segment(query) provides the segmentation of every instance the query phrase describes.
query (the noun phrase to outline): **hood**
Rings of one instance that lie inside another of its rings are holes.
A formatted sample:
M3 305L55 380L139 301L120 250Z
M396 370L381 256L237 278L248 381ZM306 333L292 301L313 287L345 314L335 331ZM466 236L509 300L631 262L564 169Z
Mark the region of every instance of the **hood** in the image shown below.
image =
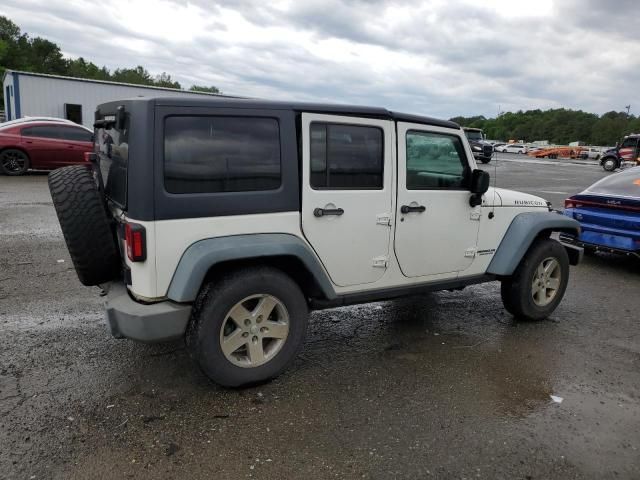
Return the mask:
M526 207L543 208L548 209L547 201L543 198L521 192L499 188L495 188L496 193L500 198L501 203L500 206L507 207L513 207L528 208ZM498 206L497 201L495 206Z

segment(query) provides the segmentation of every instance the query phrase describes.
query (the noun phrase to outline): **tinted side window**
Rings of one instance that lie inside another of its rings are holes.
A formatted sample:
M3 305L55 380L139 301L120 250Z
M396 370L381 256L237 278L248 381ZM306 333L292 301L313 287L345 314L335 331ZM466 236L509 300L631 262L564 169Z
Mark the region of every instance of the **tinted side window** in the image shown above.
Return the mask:
M634 147L636 146L637 140L636 138L626 138L628 139L624 140L621 146L621 148L625 148Z
M21 132L22 136L36 137L57 139L61 139L61 132L59 127L42 125L44 126L36 126L24 128Z
M62 130L62 139L73 141L90 142L92 141L92 133L87 131L83 129L71 127L63 127Z
M410 190L445 188L456 189L466 188L469 169L464 149L459 137L451 135L430 132L408 131L406 135L406 187Z
M383 166L384 162L383 133L380 128L375 127L320 123L313 122L310 127L311 147L310 157L311 167L310 183L312 188L319 189L325 188L334 189L381 189L383 185Z
M207 116L173 116L165 119L164 158L164 174L166 190L171 193L205 193L272 190L279 188L281 180L280 145L278 120L270 118Z

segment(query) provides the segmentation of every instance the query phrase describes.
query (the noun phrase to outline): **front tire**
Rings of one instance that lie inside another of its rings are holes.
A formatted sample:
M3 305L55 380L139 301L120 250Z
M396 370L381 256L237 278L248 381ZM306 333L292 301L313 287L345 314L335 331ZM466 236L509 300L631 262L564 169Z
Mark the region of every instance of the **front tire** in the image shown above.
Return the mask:
M309 312L306 300L298 285L289 277L277 269L266 267L256 267L238 270L205 285L196 300L186 335L187 349L202 371L214 382L227 387L238 387L262 383L278 376L290 365L304 342Z
M615 169L619 167L618 162L613 158L607 158L602 161L602 166L605 171L610 172L614 171Z
M505 309L517 319L532 321L545 319L555 310L562 299L567 287L569 275L569 259L565 248L557 241L547 238L535 241L519 264L512 276L502 280L501 289L501 295Z
M18 176L26 173L30 166L29 156L21 150L15 149L7 149L0 152L0 171L4 174L10 176Z

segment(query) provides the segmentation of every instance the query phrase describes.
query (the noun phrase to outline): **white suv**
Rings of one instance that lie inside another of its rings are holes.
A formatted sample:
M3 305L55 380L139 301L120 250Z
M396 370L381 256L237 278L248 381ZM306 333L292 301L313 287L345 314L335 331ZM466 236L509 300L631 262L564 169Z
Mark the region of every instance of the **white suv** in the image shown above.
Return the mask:
M68 247L81 282L107 289L106 312L112 335L148 342L185 338L190 353L211 380L232 387L264 381L281 373L302 346L310 310L373 301L499 280L505 308L519 318L533 320L547 317L560 302L567 286L570 264L578 264L583 251L552 239L552 232L578 233L577 221L550 211L545 201L531 195L489 187L489 174L477 168L462 128L452 122L372 108L230 99L141 98L100 105L96 113L94 167L71 166L50 173L49 186Z

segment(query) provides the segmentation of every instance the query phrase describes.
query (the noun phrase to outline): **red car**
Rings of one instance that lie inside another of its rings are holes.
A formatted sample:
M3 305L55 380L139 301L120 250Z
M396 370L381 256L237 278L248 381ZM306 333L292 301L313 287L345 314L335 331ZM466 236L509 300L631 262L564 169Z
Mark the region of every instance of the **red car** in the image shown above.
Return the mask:
M61 167L74 164L85 163L84 153L93 151L93 135L92 131L82 126L66 121L50 121L34 120L8 124L4 126L0 123L0 173L7 175L21 175L30 169L50 170Z

